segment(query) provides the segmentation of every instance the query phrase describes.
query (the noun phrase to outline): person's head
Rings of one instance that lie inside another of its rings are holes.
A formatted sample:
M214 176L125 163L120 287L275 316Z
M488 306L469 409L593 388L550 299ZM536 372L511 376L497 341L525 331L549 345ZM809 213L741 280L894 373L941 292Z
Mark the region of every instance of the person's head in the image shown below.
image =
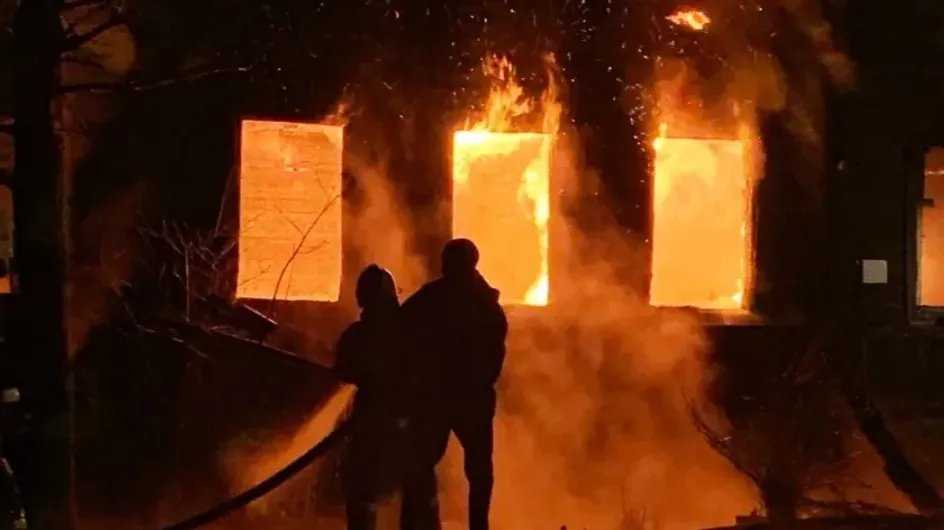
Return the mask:
M444 247L441 256L441 271L444 277L459 277L471 275L476 270L479 259L479 252L474 243L470 240L461 238L449 241Z
M359 307L363 310L379 307L387 307L397 305L398 301L396 285L392 274L376 264L371 264L361 273L357 281L355 295Z

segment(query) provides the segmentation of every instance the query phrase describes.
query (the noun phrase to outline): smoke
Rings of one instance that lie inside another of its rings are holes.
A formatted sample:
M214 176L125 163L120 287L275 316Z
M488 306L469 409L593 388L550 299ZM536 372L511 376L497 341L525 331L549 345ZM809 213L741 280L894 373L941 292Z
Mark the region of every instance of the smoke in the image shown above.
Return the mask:
M346 169L353 179L359 192L356 209L344 228L362 263L376 263L388 269L393 275L401 292L411 293L420 287L426 276L426 267L423 257L412 251L414 243L408 215L402 208L400 199L388 176L388 167L385 156L372 163L367 155L351 154L347 156Z
M375 263L389 269L394 276L401 293L413 293L427 278L425 260L417 253L412 251L414 243L411 221L393 182L388 145L376 123L362 118L356 101L348 95L321 122L346 126L344 169L352 194L346 196L343 232L348 251L353 250L360 264ZM267 478L320 441L330 430L341 411L350 401L352 388L345 386L342 392L294 426L287 426L280 432L259 433L262 439L256 441L248 432L245 437L235 440L221 453L220 464L232 493L236 494ZM267 495L249 506L249 515L267 515L285 505L292 495L290 489L284 488Z
M565 239L552 253L563 266L552 282L555 303L537 313L523 313L509 308L510 332L506 364L500 385L495 448L496 482L492 516L495 528L557 528L563 526L597 529L624 528L631 524L686 528L732 523L735 515L749 513L756 503L750 484L711 450L689 420L689 402L712 414L707 392L714 376L710 345L699 322L686 312L651 308L646 299L622 284L613 263L643 263L635 246L643 242L628 241L613 221L604 221L604 229L589 236L568 219ZM442 472L444 511L447 520L464 520L465 493L460 450L452 443ZM572 166L564 177L573 186L586 186L595 176Z
M353 387L344 386L320 405L291 435L273 439L267 437L257 440L247 436L233 440L222 452L221 467L232 495L237 495L260 483L282 469L326 437L336 426L350 404L354 391ZM287 491L283 488L268 494L250 504L248 508L253 515L264 515L279 507L285 500ZM326 460L322 459L319 465L323 465Z
M77 354L85 344L91 331L111 318L112 304L124 283L132 275L135 253L133 242L133 231L146 189L144 185L137 185L124 194L109 199L77 224L73 232L73 251L68 276L70 286L67 305L69 345L70 356Z
M691 27L667 17L658 42L652 111L656 120L649 129L656 132L660 123L667 123L670 137L674 128L681 129L682 136L759 138L760 122L766 115L779 114L793 138L811 154L810 160L818 160L823 144L824 99L828 83L839 90L848 90L855 82L855 67L836 42L830 25L819 3L806 0L781 0L774 2L731 0L711 0L704 3L702 12L711 22L703 27ZM704 68L705 62L714 64L714 68ZM763 157L760 147L753 155Z
M364 265L375 263L387 269L393 274L402 293L413 293L427 277L425 260L415 249L411 217L396 185L392 149L402 149L408 156L411 146L408 140L416 132L413 112L405 107L397 109L402 125L398 138L390 138L378 119L370 115L372 109L364 96L357 98L352 90L347 90L336 109L327 119L333 122L342 121L351 128L346 129L344 171L354 193L345 199L349 208L343 227L345 242L358 256L358 262Z
M556 238L552 258L563 265L553 284L555 304L533 313L509 307L511 329L496 426L496 484L492 516L496 528L558 528L562 524L596 529L621 528L633 521L655 526L689 528L731 522L736 515L750 512L756 504L751 485L710 449L689 419L688 404L695 403L707 413L713 413L707 394L714 377L709 342L697 320L685 312L654 309L643 297L622 285L614 263L643 263L636 248L610 220L591 237L568 220L563 239ZM359 200L344 229L365 262L375 262L391 269L405 292L413 291L426 276L422 260L410 252L412 235L406 210L391 184L385 153L378 151L347 153L346 169L357 185ZM223 454L223 467L234 494L270 475L324 436L326 412L318 412L294 434L259 451L247 440L237 441ZM453 443L441 469L444 518L455 521L464 519L465 489L460 453ZM571 191L592 184L594 175L575 166L571 148L559 141L563 176ZM251 512L264 515L285 500L278 493L251 505Z
M75 355L84 345L90 331L108 320L111 301L120 284L131 275L134 251L129 249L132 233L145 192L144 185L136 185L96 205L88 215L74 220L71 262L69 274L68 320L70 355ZM63 84L119 83L131 70L137 58L137 47L130 30L124 25L118 24L63 57L60 70ZM98 127L111 117L118 108L118 103L111 98L85 94L66 94L60 98L61 112L58 127L63 148L62 170L66 179L74 179L74 188L101 186L99 182L85 182L75 170L95 148L93 137ZM114 14L109 10L99 9L92 5L81 5L62 11L63 22L82 34L106 23ZM4 150L0 138L0 152ZM0 154L0 168L4 165Z
M694 404L702 414L720 418L708 394L716 376L710 343L698 319L683 311L652 308L644 296L623 284L618 263L643 266L642 241L629 241L615 221L603 218L603 229L590 234L580 229L574 219L566 219L563 241L556 236L551 258L562 265L552 281L554 304L534 313L509 309L511 326L506 365L500 384L495 440L496 481L492 515L495 528L556 528L562 525L596 529L625 528L631 526L689 528L728 524L759 505L753 486L707 444L690 419L689 407ZM345 225L346 238L356 243L363 262L376 262L392 270L405 291L413 291L426 276L422 260L413 254L409 217L389 178L389 156L373 142L371 149L347 155L346 168L361 194L352 221ZM731 134L756 136L758 110L784 110L790 98L783 67L766 51L759 53L750 36L731 31L713 34L729 68L721 79L720 98L695 97L701 114L674 113L677 120L692 116L697 127L720 120L719 130L704 134ZM466 491L460 451L453 442L441 470L444 517L452 521L464 521ZM682 99L695 70L683 61L670 74L656 79L656 94L664 112L677 110L666 102ZM283 447L267 458L227 462L234 486L273 471L276 459L297 450ZM557 145L569 161L563 176L572 189L594 185L595 175L574 163L575 146ZM314 442L300 433L289 445Z

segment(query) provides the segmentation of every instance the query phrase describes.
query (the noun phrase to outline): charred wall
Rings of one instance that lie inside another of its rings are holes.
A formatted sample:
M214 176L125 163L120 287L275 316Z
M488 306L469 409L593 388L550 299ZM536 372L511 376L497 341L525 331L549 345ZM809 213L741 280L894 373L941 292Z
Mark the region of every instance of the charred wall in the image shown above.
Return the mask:
M944 380L943 345L935 315L922 314L917 305L918 222L923 194L925 150L942 142L937 124L940 120L944 90L940 70L926 67L944 60L944 47L937 36L944 25L944 12L929 3L905 2L892 13L869 3L850 3L844 21L850 54L858 67L855 89L837 96L831 114L828 203L830 231L828 237L830 312L861 330L863 338L863 371L877 388L923 400L940 398L939 385ZM865 259L886 260L888 268L888 283L864 286L860 261Z

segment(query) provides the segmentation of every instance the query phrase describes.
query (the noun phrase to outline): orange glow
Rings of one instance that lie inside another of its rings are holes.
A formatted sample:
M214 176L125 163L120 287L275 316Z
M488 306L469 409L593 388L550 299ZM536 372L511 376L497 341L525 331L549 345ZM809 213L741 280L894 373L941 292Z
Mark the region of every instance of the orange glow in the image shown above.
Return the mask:
M717 310L743 310L748 243L747 237L747 214L749 210L749 187L744 144L738 140L675 138L666 136L667 128L664 124L654 145L655 155L653 207L652 272L650 300L654 306L686 306Z
M454 136L453 167L453 233L459 237L466 237L476 242L481 252L480 269L484 276L500 290L503 303L535 305L546 305L548 301L548 264L549 178L551 135L536 133L499 133L471 131L459 131Z
M920 212L919 269L919 305L929 307L944 307L944 276L939 272L944 264L944 148L936 148L929 151L925 159L924 193L925 203Z
M702 31L711 23L711 19L702 11L696 9L684 8L676 11L666 18L675 24L697 31Z
M506 58L491 57L483 66L490 83L490 90L482 119L466 125L453 136L452 170L453 180L453 236L472 239L481 250L480 271L500 291L502 303L543 306L548 303L550 287L548 274L551 152L560 112L553 80L539 103L529 99L515 79L515 69ZM513 132L513 123L529 117L538 123L529 128L540 132Z
M261 299L338 301L341 273L341 191L343 126L244 120L241 128L239 257L237 297Z

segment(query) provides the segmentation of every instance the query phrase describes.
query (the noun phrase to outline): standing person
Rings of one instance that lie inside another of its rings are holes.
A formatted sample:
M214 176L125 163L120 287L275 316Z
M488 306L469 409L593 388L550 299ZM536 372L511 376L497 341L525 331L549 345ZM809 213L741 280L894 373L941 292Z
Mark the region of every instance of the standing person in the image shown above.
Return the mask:
M455 239L446 244L442 252L442 276L424 286L405 303L402 309L406 326L421 369L418 392L420 407L415 413L415 437L411 443L412 454L405 484L402 526L407 529L429 530L440 528L435 468L445 452L450 432L454 433L463 447L465 474L469 484L469 530L487 530L493 482L493 422L496 409L495 385L504 363L508 319L499 303L499 292L490 286L477 269L479 251L469 239Z
M336 369L343 380L357 386L351 418L351 429L341 464L341 478L346 504L347 526L348 530L373 530L377 523L377 505L383 498L396 492L402 484L402 462L406 431L404 372L407 366L399 321L399 303L394 279L389 272L376 265L370 265L361 273L356 286L356 298L361 311L360 319L349 326L342 335L338 343Z

